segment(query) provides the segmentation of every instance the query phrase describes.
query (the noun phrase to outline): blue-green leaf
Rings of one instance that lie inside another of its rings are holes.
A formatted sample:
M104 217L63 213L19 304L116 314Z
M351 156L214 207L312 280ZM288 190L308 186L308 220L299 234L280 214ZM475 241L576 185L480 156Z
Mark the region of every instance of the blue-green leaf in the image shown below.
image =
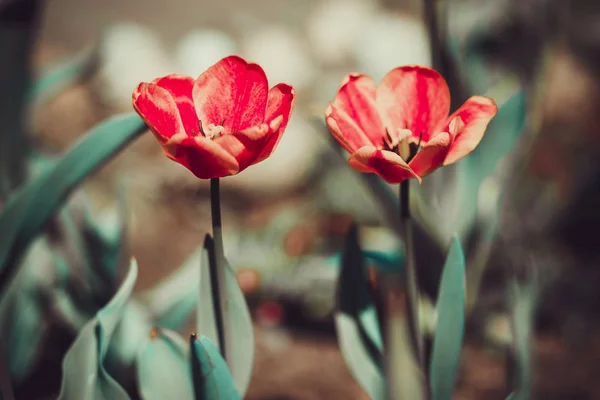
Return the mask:
M4 283L16 267L18 259L34 238L61 206L70 193L89 175L145 131L145 124L134 112L114 117L98 125L66 154L40 176L20 189L11 197L0 215L0 284Z
M242 398L237 390L225 361L222 357L218 347L207 338L202 336L199 339L193 334L190 339L192 376L195 396L195 400L241 400Z
M197 309L198 301L198 293L200 282L200 269L199 264L202 253L202 249L195 251L184 261L183 265L155 286L147 290L140 295L148 305L149 309L153 315L157 326L175 331L179 331L194 315Z
M373 341L367 332L367 328L372 336L380 338L376 333L379 329L379 324L377 320L368 290L363 257L358 240L358 229L354 224L347 235L342 258L342 264L338 282L336 299L335 322L341 352L352 374L370 397L375 400L383 399L385 395L385 383L382 372L381 340Z
M233 353L231 363L231 373L240 394L245 394L250 382L254 358L254 331L250 314L246 300L237 282L236 275L227 261L226 263L227 288L230 299L230 327L232 331L234 340L232 345ZM207 234L200 264L199 295L197 329L198 333L218 344L218 339L214 312L210 278L209 259L209 251L214 251L211 237Z
M63 359L62 371L63 375L59 399L102 400L129 400L129 396L113 377L108 374L104 366L104 361L112 335L123 315L125 307L133 291L138 272L137 263L132 259L129 270L121 286L113 298L96 315L93 319L89 321L81 331Z
M38 78L29 89L28 97L28 101L34 103L36 108L38 108L69 87L88 78L93 73L98 62L98 55L97 46L91 46L75 56L69 59L62 61L51 67Z
M404 262L404 258L402 253L396 252L385 252L379 251L363 250L363 256L368 260L375 264L382 272L393 272L398 273L402 271L402 267Z
M481 141L474 151L465 158L465 170L468 168L469 177L479 183L496 170L499 161L513 150L518 141L525 129L527 111L525 93L521 90L509 98L505 103L500 106L497 114L489 124L485 134Z
M430 376L430 385L433 400L451 400L460 359L464 331L465 315L465 261L463 251L458 237L454 237L449 250L442 274L436 308L437 316L437 323L431 359Z
M194 396L191 376L190 357L189 349L185 340L175 332L155 327L148 335L138 355L136 364L137 374L137 383L143 400L163 400L171 398L181 400L192 400Z
M23 259L23 266L0 295L0 351L6 355L6 363L13 381L18 384L22 382L35 364L47 325L47 321L44 314L44 309L46 302L42 293L48 293L51 288L52 272L53 274L51 252L46 241L40 240L33 245Z

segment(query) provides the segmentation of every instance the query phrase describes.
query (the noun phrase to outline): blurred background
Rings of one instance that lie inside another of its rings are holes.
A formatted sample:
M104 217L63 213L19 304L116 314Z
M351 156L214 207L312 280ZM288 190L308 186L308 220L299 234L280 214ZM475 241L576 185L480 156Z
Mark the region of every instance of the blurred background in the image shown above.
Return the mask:
M372 0L315 0L128 1L55 0L44 6L33 59L36 72L93 47L98 56L96 70L31 115L31 140L48 155L61 154L87 130L110 115L131 111L131 92L139 82L175 72L195 76L226 55L237 54L264 67L271 85L284 81L297 87L297 107L278 149L271 158L238 176L222 179L225 252L250 303L255 321L257 356L247 399L362 399L367 398L349 372L338 349L331 317L338 260L336 256L351 221L359 221L364 248L390 251L398 247L394 232L387 228L380 201L338 153L323 125L323 112L346 74L359 71L379 80L392 68L409 63L436 66L449 82L456 108L472 91L516 109L486 135L481 151L470 159L434 173L413 194L422 290L435 298L439 273L450 238L457 232L465 245L474 293L457 399L501 399L505 393L505 359L500 349L510 335L505 302L505 282L508 275L539 282L540 294L536 330L534 382L539 399L600 399L600 387L593 383L600 350L597 322L600 303L597 247L599 139L600 8L595 0L450 0L446 1ZM140 264L139 290L147 289L194 256L210 226L208 182L198 180L184 168L166 159L151 134L145 134L85 183L97 219L108 225L119 218L117 186L125 191L129 248ZM437 30L432 31L427 7L437 6Z

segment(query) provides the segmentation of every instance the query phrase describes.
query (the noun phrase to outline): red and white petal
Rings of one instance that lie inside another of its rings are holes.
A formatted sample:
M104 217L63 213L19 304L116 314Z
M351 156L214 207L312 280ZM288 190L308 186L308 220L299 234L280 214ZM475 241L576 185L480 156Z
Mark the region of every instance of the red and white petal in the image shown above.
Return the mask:
M269 92L265 117L265 123L269 125L274 134L270 136L268 143L264 146L261 152L253 163L259 162L269 157L276 148L280 141L287 126L293 110L295 101L295 91L293 87L286 84L281 83L271 88Z
M132 100L133 106L136 111L149 127L159 141L163 144L173 136L186 131L179 115L179 110L175 101L168 90L151 83L140 83L134 91L132 95Z
M414 172L421 177L428 175L436 169L443 165L445 159L451 147L452 143L453 135L447 132L441 132L434 137L427 143L420 150L409 163L409 165Z
M385 141L386 135L377 104L376 97L377 88L375 82L368 76L360 74L351 74L345 77L339 90L331 104L338 112L344 114L344 118L348 118L354 122L360 131L361 138L366 137L368 142L362 145L371 145L379 148L383 147ZM347 135L354 135L357 133L353 130L347 132L342 129L342 134ZM352 138L345 141L348 142L353 142ZM359 147L352 149L352 151L356 151Z
M497 112L498 108L493 100L482 96L473 96L466 101L460 108L447 119L446 126L444 130L448 130L453 120L458 117L462 120L461 128L456 134L450 150L444 162L444 165L449 165L473 151L482 139L488 124Z
M412 143L418 141L422 134L422 141L427 142L438 132L450 112L450 93L446 81L437 71L427 67L414 65L396 68L388 73L377 88L377 101L385 124L389 130L408 129L413 133Z
M394 184L399 183L407 179L416 178L421 182L421 179L399 155L393 152L384 150L380 150L372 146L365 146L350 155L349 164L357 172L375 173L385 180L389 183Z
M197 177L201 179L220 178L227 176L234 175L239 172L239 166L237 160L221 146L214 141L203 136L189 137L187 136L170 141L162 147L167 157L179 163L188 169Z
M331 103L326 110L325 117L327 126L333 136L347 152L352 153L365 146L374 146L370 139L352 118L343 110L339 110Z
M192 93L198 118L205 125L211 124L224 126L227 131L240 131L260 124L264 122L268 93L268 81L263 69L257 64L249 63L237 56L228 56L209 68L195 81Z
M259 157L270 140L277 140L277 129L273 129L267 124L263 124L239 132L235 132L219 137L215 141L238 161L239 168L239 172L256 163ZM277 121L281 122L281 116Z
M152 83L169 91L175 102L179 111L180 116L185 129L188 134L194 132L198 133L199 129L198 125L198 121L192 97L192 90L194 83L194 79L188 76L173 74L161 78L155 79Z

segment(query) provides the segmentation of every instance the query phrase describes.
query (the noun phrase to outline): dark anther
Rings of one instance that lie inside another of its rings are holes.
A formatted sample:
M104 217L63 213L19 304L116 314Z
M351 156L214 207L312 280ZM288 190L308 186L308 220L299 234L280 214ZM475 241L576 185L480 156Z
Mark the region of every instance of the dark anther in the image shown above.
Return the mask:
M198 123L200 132L203 136L206 136L204 131L203 129L202 122L203 121L199 120L199 125Z

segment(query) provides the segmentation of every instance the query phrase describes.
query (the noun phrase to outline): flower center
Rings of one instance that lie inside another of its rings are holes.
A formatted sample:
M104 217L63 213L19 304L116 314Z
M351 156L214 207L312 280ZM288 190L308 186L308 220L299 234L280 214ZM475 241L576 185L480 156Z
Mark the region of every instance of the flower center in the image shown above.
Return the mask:
M213 139L221 136L226 133L226 130L222 123L221 125L209 124L205 126L200 120L198 124L199 131L203 136L209 139ZM192 131L192 136L197 136L198 132Z
M416 154L420 145L420 139L418 144L409 143L409 139L413 136L411 130L407 129L398 129L395 131L390 131L387 127L386 129L385 146L386 150L397 153L401 158L407 162Z

